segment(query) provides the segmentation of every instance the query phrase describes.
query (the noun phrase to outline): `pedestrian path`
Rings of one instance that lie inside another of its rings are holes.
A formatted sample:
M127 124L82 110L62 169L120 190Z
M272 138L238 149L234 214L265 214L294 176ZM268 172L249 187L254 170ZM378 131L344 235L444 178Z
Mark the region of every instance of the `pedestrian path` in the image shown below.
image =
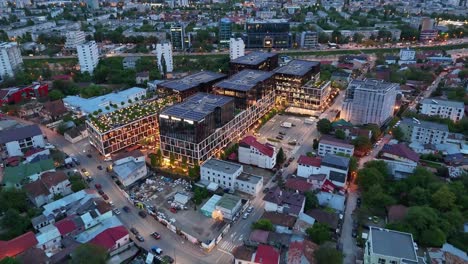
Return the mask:
M232 241L224 240L226 241L222 241L218 246L218 248L222 250L227 252L232 253L233 249L238 246L242 244L242 241Z

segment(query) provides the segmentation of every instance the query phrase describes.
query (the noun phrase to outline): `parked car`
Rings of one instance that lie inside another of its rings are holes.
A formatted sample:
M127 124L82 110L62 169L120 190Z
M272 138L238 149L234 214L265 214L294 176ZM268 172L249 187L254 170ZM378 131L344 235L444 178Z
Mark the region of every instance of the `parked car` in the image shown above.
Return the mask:
M269 192L269 188L264 188L263 193L268 193Z
M131 227L130 230L134 235L138 235L139 233L137 229L133 227Z
M101 196L105 194L103 190L101 189L99 189L98 192Z
M281 140L283 139L283 136L278 135L277 137L276 135L276 139Z
M146 218L147 214L145 211L139 211L138 213L140 217L145 218Z
M248 218L250 214L249 213L245 213L242 218L245 219L247 219Z
M249 208L248 206L247 212L250 213L252 212L254 208L251 206Z
M130 212L130 208L127 206L125 206L122 208L124 212L129 213Z
M117 208L116 207L113 211L115 215L119 215L121 213L119 209Z
M152 237L156 239L160 239L161 237L159 233L155 232L154 231L151 235Z
M285 134L286 136L286 132L284 132L280 131L279 134L284 136Z
M294 162L294 157L290 157L288 161L290 164L293 160Z
M108 199L109 201L109 198L107 194L103 193L102 196L103 199L107 201Z
M141 235L137 235L136 237L138 241L143 242L145 241L143 237Z
M96 167L100 170L103 170L103 167L100 165L99 165Z
M85 155L89 158L92 158L92 155L90 154Z
M101 190L102 189L102 185L97 183L94 185L96 189Z
M352 231L352 237L355 238L357 237L357 231L358 230L354 229Z
M154 247L151 247L151 251L157 254L157 255L161 255L163 252L164 251L160 248L156 246L152 246Z

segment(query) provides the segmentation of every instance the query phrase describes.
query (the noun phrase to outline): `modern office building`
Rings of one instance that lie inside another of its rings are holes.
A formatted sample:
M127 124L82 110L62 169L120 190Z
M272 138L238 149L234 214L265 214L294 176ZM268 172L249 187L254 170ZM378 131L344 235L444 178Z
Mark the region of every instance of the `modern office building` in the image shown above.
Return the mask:
M20 68L23 63L22 57L19 48L18 44L15 42L4 42L0 44L0 81L6 77L12 77L15 75L15 71Z
M447 124L434 123L436 122L421 121L415 118L403 118L400 123L400 127L404 134L404 140L412 143L415 142L423 144L437 144L446 143L449 132Z
M237 58L245 56L245 46L244 41L240 38L230 38L229 46L230 52L230 59L231 61L237 59Z
M425 115L434 116L438 116L444 118L448 118L455 122L459 121L464 117L465 107L464 103L455 101L444 100L436 98L427 98L423 100L422 99L421 104L420 113Z
M245 69L259 70L268 71L272 71L278 67L278 54L273 53L259 52L252 52L244 56L231 60L230 65L230 74L232 75L237 73Z
M82 31L70 31L66 33L66 37L65 48L66 49L76 50L77 46L86 42L86 36L84 32Z
M198 92L202 92L209 93L212 91L212 86L216 83L227 77L225 74L208 71L203 71L190 75L189 75L179 79L165 81L157 84L158 95L159 94L163 97L170 95L175 96L178 103L184 100L188 97Z
M365 244L364 259L364 264L376 264L387 263L391 264L418 263L424 263L423 259L419 259L416 253L413 237L411 233L407 233L371 226L369 232L367 240Z
M246 46L248 48L291 48L291 41L290 26L289 22L285 19L277 19L259 20L251 19L246 22L246 36L245 34Z
M90 143L103 155L107 155L129 147L144 141L149 142L155 142L158 138L158 119L157 115L161 106L161 102L155 101L151 101L134 104L109 113L90 117L86 122L86 126L88 131Z
M228 18L221 18L219 22L219 41L220 45L225 46L229 45L230 41L230 40L232 37L232 21Z
M175 24L170 27L170 31L172 46L174 50L178 50L180 51L185 49L185 29L183 25L181 24Z
M319 77L320 67L320 62L300 60L292 60L286 65L274 70L276 83L276 97L288 105L308 109L315 109L317 110L326 103L318 100L329 96L330 82L322 82Z
M235 108L243 110L256 104L256 101L262 98L268 94L274 91L274 82L273 73L269 72L254 70L244 70L226 79L213 85L213 93L233 97L235 101Z
M347 142L343 140L337 139L333 137L329 136L324 136L320 139L319 143L318 152L319 156L324 156L328 154L344 154L350 156L354 155L354 145L350 144Z
M397 91L399 85L396 83L389 83L382 80L368 79L363 80L353 80L348 86L342 108L341 113L341 117L355 125L368 124L376 124L380 126L390 119L393 115Z
M318 46L318 36L317 32L313 31L303 31L305 32L301 32L301 34L297 34L297 36L296 43L297 41L299 47L305 49L316 49Z
M222 149L232 142L237 140L244 136L248 129L269 111L273 108L275 100L274 91L255 102L255 106L249 107L234 116L235 109L234 98L212 94L198 93L188 98L183 102L167 108L160 114L159 118L160 128L161 148L164 156L168 157L171 153L178 159L185 155L188 162L192 164L196 163L200 164L212 157L218 155Z
M173 70L173 61L172 46L170 42L165 42L161 43L156 44L156 56L158 68L161 74L162 73L171 73Z
M99 54L97 45L95 41L89 41L89 42L77 45L76 47L77 49L78 56L80 67L80 69L82 73L87 72L92 75L99 62Z

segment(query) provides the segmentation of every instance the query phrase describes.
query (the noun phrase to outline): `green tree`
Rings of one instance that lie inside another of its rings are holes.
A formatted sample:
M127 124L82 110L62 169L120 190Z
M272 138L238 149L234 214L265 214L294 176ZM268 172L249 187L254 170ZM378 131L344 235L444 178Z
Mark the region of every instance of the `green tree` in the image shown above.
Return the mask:
M356 157L352 156L350 157L349 170L351 172L356 172L358 168L358 161Z
M395 202L394 198L387 194L385 192L382 186L377 184L372 186L367 191L363 193L363 199L366 205L367 205L375 210L379 210L383 212L384 209L388 206L395 204Z
M374 168L365 168L358 171L358 175L357 182L360 188L361 188L365 191L368 191L371 187L375 185L379 185L381 186L384 184L385 180L384 176L382 174L378 169Z
M8 210L9 209L14 209L20 212L24 212L27 211L28 207L28 199L26 194L24 190L20 190L15 188L4 188L0 190L0 212L4 212Z
M412 189L411 189L408 195L408 202L410 206L419 206L428 205L430 200L430 193L425 189L420 187L416 187Z
M277 154L276 161L277 164L282 164L285 160L286 159L283 148L281 147L278 152Z
M80 175L73 175L69 177L69 180L71 184L71 188L73 192L77 192L86 188L87 186L85 182L83 180Z
M163 157L161 149L158 149L155 155L156 161L155 159L156 163L156 166L161 166L163 162Z
M356 150L363 152L367 152L372 149L372 144L368 137L364 136L358 136L353 140L353 144L354 144Z
M186 156L182 156L181 161L181 166L182 168L186 168L187 166L187 157Z
M150 159L150 163L152 167L156 167L157 166L157 162L156 155L157 154L151 153L148 155Z
M353 40L354 42L359 44L362 43L363 39L364 39L364 35L363 35L359 33L355 33L353 37Z
M15 209L8 209L3 217L0 221L0 222L2 229L6 230L6 236L10 239L18 236L26 232L30 226L30 219L26 217L24 217Z
M169 159L170 165L174 165L175 163L175 155L171 152L169 156Z
M252 224L252 229L258 229L268 231L274 231L274 227L270 220L266 219L259 219L259 220L253 223Z
M446 241L446 236L444 232L438 228L431 228L433 229L424 230L421 235L419 242L422 246L431 247L442 247L442 246Z
M341 129L337 129L335 132L335 137L339 139L344 140L346 137L346 133Z
M441 211L448 211L454 208L456 198L455 194L452 193L447 185L444 185L438 189L431 197L432 203L434 207Z
M53 90L49 93L49 97L51 101L59 100L64 98L65 97L63 93L59 90Z
M322 246L320 247L314 251L314 256L317 264L343 264L343 256L342 252L339 251L332 247L328 246Z
M439 217L437 213L434 209L427 206L415 206L409 208L406 216L404 222L408 225L409 229L408 231L412 233L415 237L418 241L424 231L432 229L438 226Z
M319 204L318 200L316 196L313 192L309 191L308 191L304 193L305 199L305 203L304 210L305 212L311 209L316 208L320 205Z
M323 118L324 119L320 119L317 123L317 129L320 133L325 134L329 134L332 130L332 125L329 119Z
M392 134L395 139L399 141L402 141L404 137L404 133L400 127L398 126L392 129Z
M70 263L75 264L86 264L90 263L97 264L104 264L106 263L107 255L107 250L103 247L88 243L86 244L79 245L71 255L71 259Z
M20 264L22 263L18 260L14 258L10 257L5 257L7 258L2 258L4 259L0 260L0 264Z
M315 222L313 226L306 229L306 233L311 240L320 245L327 241L331 241L331 234L330 227L326 224Z

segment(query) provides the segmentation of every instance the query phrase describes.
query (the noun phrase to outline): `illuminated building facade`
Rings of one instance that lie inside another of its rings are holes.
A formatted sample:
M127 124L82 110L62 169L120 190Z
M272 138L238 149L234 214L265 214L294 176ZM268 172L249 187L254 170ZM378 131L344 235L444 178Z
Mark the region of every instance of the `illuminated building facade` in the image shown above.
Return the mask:
M245 69L257 70L268 71L272 71L279 66L278 61L278 54L273 53L257 52L252 52L244 56L231 60L230 65L230 75L235 74Z
M289 22L285 19L270 19L266 20L250 20L246 22L246 48L291 48L291 41L290 26Z

